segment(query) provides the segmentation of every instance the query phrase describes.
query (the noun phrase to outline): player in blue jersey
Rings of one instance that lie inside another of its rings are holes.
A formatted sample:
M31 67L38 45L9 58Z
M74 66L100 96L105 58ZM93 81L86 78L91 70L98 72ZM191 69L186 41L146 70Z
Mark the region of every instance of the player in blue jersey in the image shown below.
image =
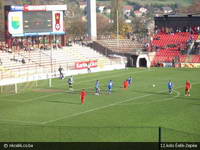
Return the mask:
M113 83L111 79L108 83L108 93L111 94L113 86Z
M101 81L97 80L95 86L96 93L94 94L99 95L100 95L100 82Z
M169 94L172 94L172 91L174 86L171 80L169 80L168 85Z
M131 86L133 81L132 77L131 76L128 78L128 82L129 86Z

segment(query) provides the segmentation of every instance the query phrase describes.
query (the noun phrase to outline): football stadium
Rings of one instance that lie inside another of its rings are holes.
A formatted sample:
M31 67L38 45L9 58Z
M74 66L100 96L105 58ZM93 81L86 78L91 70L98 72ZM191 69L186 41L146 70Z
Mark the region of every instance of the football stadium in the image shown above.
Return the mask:
M0 42L0 142L5 143L18 142L58 142L77 143L81 142L102 143L122 143L121 148L115 146L111 148L105 147L98 149L127 149L125 143L154 143L153 148L161 150L167 148L200 149L200 93L200 13L178 12L165 8L160 15L154 15L159 10L155 9L153 19L153 28L139 31L140 27L146 20L136 26L137 23L131 22L122 23L121 17L130 18L133 11L135 19L144 18L148 13L148 7L142 7L138 10L127 4L120 6L120 0L115 1L114 17L109 20L114 29L104 34L100 33L98 15L103 11L108 12L110 7L105 7L101 9L103 4L92 0L79 2L80 8L84 7L87 11L86 15L85 34L75 35L70 34L70 29L66 26L67 22L73 20L71 4L47 4L43 3L29 4L23 3L23 5L6 3L3 7L4 29L3 37ZM128 29L132 24L137 31L132 32ZM170 145L170 142L184 143L181 145ZM14 146L4 144L2 148L6 149ZM79 27L83 25L76 22L73 26ZM119 13L122 6L124 13ZM169 143L168 145L159 143ZM74 30L80 33L80 30ZM145 149L141 147L137 149Z

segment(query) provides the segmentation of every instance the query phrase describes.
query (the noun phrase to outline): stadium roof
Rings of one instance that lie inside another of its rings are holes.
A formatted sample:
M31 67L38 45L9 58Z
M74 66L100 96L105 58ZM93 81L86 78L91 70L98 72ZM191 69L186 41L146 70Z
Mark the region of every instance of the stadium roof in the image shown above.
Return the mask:
M186 17L191 16L200 17L200 12L198 13L175 13L165 14L161 16L158 17L161 17L167 16L170 17Z

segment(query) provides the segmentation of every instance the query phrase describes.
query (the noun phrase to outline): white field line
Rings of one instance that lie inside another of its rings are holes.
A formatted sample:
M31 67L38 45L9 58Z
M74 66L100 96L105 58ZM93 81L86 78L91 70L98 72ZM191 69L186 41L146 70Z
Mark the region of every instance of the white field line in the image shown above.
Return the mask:
M38 96L27 100L16 100L18 99L10 100L5 100L7 99L0 100L1 101L15 102L19 103L23 103L32 101L37 100L48 97L60 94L64 94L61 92L57 92L52 94L50 93L47 95Z
M161 92L162 92L167 90L164 90L160 91L158 93L150 94L145 95L132 98L124 99L126 100L110 104L105 106L99 107L92 109L82 112L76 113L71 115L65 116L59 118L46 121L40 122L31 122L27 121L11 120L7 120L7 122L16 122L29 124L31 123L39 125L44 125L48 123L50 123L61 120L69 118L74 117L94 111L99 110L113 106L118 105L122 103L129 102L129 101L133 101L133 100L141 98L146 97L157 94ZM177 92L177 95L174 97L173 98L181 96L180 95L180 92ZM172 99L172 98L168 98L168 100L171 99ZM196 83L196 84L200 84L200 83ZM179 87L177 88L181 88L183 87ZM193 85L195 85L194 83ZM135 104L137 104L136 102ZM4 121L6 121L5 119Z
M158 102L162 102L171 100L176 98L180 96L180 92L178 91L173 90L176 94L177 92L176 96L171 97L159 100L156 100L148 102L141 102L129 104L119 104L122 105L131 105L144 104L149 104Z
M42 122L42 124L52 123L53 122L65 119L72 117L78 116L86 113L94 111L99 110L113 106L123 103L131 101L137 99L145 97L152 95L154 94L146 94L148 95L137 96L139 97L130 98L126 99L126 100L114 103L108 105L95 108L85 111L77 113L75 113L71 115L65 116L55 119L54 119L47 121Z
M9 101L13 102L11 101L16 102L23 103L30 102L35 100L39 100L39 99L48 97L58 95L62 93L63 92L59 93L61 92L57 93L55 93L53 94L40 96L33 98L21 101L22 100L16 100L18 99L13 100L9 100L3 99L3 101L8 101L11 102ZM104 79L117 76L121 76L121 74L115 74L117 75L106 76L101 78L97 78L100 79ZM79 83L88 82L95 81L98 79L93 79L91 80L86 80L78 82ZM131 73L128 74L134 74L144 72L149 71L151 70L144 70L140 71ZM2 101L1 99L0 101Z
M13 122L20 123L33 124L42 125L53 122L60 120L61 120L72 117L84 114L90 112L98 110L109 107L122 103L130 101L141 98L146 97L154 94L148 94L146 95L140 96L133 98L129 98L124 101L122 101L115 103L110 104L105 106L99 107L92 109L82 112L77 113L67 116L62 117L55 119L47 121L41 122L24 121L16 120L12 120L6 119L8 120L4 119L0 119L0 121L7 122Z
M50 123L58 121L69 118L77 116L88 113L88 112L92 112L98 110L99 110L113 106L128 102L138 99L145 97L146 97L157 94L161 92L165 91L167 90L164 90L160 91L158 93L150 94L145 95L132 98L124 99L126 100L114 103L108 105L95 108L85 111L77 113L75 113L71 115L64 116L56 119L54 119L47 121L42 122L42 124L45 124L43 125ZM176 98L174 97L172 98L166 98L169 100ZM178 91L177 97L181 95L180 94Z
M24 103L29 102L36 100L38 100L44 98L53 96L61 94L63 94L63 92L57 92L59 93L50 94L50 93L47 95L40 96L26 100L20 101L20 103Z
M6 122L12 122L21 123L32 124L43 125L48 123L53 122L64 119L69 118L75 116L82 115L82 114L98 110L109 107L122 103L130 101L144 97L146 97L154 94L147 94L149 95L138 96L138 97L126 99L125 101L121 101L121 102L114 103L104 106L92 109L82 112L77 113L67 116L62 117L55 119L47 121L41 122L24 121L17 120L1 119L0 118L0 123L1 121Z

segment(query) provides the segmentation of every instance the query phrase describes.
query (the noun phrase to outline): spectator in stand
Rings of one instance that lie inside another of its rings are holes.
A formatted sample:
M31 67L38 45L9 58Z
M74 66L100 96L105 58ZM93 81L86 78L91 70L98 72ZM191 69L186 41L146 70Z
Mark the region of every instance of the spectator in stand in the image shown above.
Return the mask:
M24 58L23 57L21 62L24 64L26 63Z
M200 33L200 26L197 27L197 32Z
M87 63L87 69L88 73L91 73L90 63Z
M53 49L56 49L56 45L53 45Z
M43 50L44 48L44 46L42 46L41 45L40 50Z
M0 65L2 65L3 64L1 60L1 57L0 59Z
M172 61L172 67L175 67L175 58L173 58Z

